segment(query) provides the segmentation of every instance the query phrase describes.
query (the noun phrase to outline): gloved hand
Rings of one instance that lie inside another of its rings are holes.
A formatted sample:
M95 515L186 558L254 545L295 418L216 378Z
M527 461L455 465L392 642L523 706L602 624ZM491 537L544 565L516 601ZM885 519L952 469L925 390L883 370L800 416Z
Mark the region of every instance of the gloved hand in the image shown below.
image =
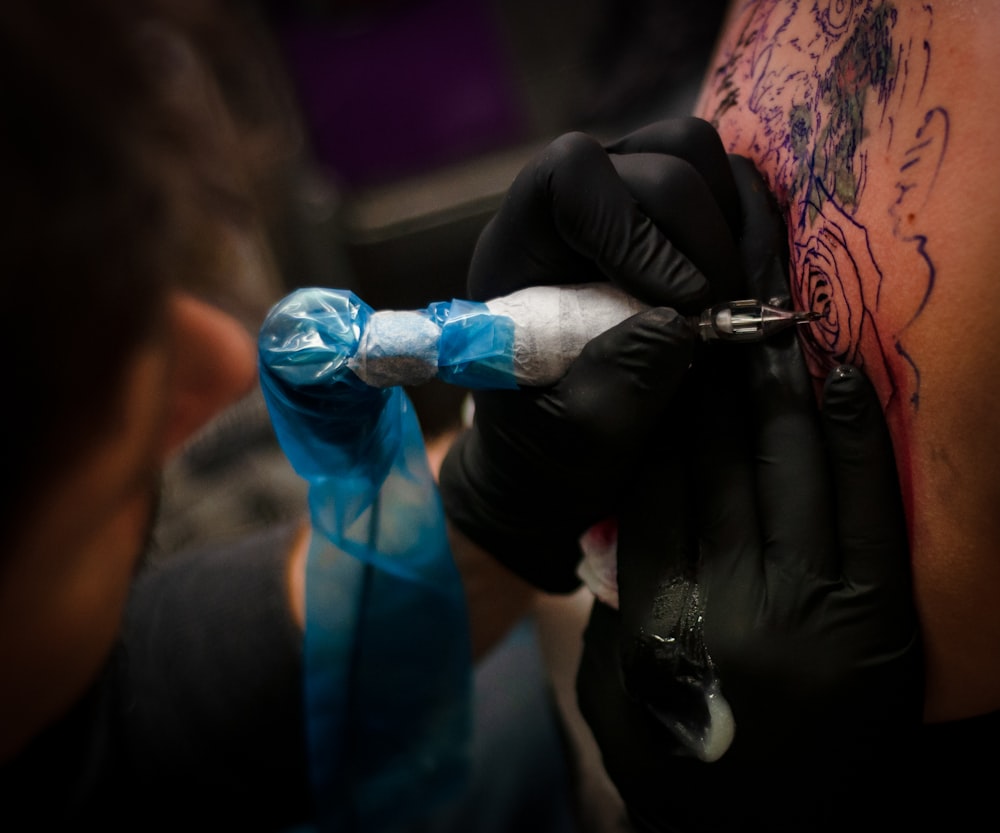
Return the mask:
M652 153L645 133L623 139L612 153L584 134L569 134L554 141L517 176L500 209L479 238L471 264L468 285L471 299L484 301L530 286L611 280L655 308L626 321L591 342L560 381L549 389L475 392L475 426L458 439L444 461L439 481L447 516L466 535L535 585L556 593L578 587L579 536L592 524L615 511L615 500L641 457L646 434L661 421L691 357L693 336L683 319L666 305L691 313L709 301L709 277L721 281L740 268L735 245L721 202L735 203L735 191L721 139L707 123L692 118L658 124L658 147Z
M720 137L708 123L695 117L660 121L604 147L584 133L568 133L556 139L519 172L499 209L477 241L468 276L469 298L485 301L530 286L611 280L647 304L671 306L687 313L698 312L709 300L710 286L720 282L740 264L734 245L738 199Z
M922 717L923 673L918 622L912 598L907 533L889 436L874 389L857 369L837 368L826 378L821 413L796 338L788 333L763 345L730 350L719 344L700 357L692 377L692 423L683 438L668 434L647 450L648 467L620 516L618 546L619 612L596 602L588 627L577 682L579 705L600 747L605 765L638 829L653 831L728 830L802 831L879 829L901 809L887 783L900 777L911 738ZM751 294L765 298L787 296L785 236L776 206L748 160L732 159L747 225L741 242ZM714 763L697 759L677 727L703 726L692 694L716 681L736 720L732 745Z

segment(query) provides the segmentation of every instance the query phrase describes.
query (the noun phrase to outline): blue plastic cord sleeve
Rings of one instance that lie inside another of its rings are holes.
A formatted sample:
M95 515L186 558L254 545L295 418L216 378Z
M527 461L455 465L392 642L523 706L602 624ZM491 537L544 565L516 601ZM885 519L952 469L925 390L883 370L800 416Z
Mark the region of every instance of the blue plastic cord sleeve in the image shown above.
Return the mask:
M278 305L265 322L259 337L260 381L278 440L296 471L309 482L309 505L314 532L306 570L305 692L311 775L320 831L380 833L418 826L440 803L458 795L467 778L471 713L471 660L467 613L461 582L448 545L443 512L428 464L414 408L401 388L373 388L360 381L346 365L372 310L351 292L301 291Z

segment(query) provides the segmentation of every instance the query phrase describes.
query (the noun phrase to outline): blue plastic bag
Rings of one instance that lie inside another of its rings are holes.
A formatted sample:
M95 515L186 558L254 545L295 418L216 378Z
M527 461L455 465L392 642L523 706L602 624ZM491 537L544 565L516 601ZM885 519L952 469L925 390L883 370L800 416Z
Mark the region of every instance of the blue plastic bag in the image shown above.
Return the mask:
M261 385L278 439L295 470L309 482L309 504L314 533L306 570L305 696L311 772L320 830L376 832L411 829L461 792L467 776L470 735L472 671L467 612L461 582L448 545L440 499L428 466L422 437L413 407L402 388L375 389L361 382L347 367L371 309L351 293L332 290L301 290L274 308L262 327L259 343Z

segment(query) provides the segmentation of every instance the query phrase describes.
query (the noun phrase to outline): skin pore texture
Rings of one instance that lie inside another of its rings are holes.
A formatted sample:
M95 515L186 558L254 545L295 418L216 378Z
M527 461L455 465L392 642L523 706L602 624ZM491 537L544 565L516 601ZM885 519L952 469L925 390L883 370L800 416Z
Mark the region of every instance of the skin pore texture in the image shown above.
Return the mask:
M928 664L926 718L931 721L964 718L1000 708L1000 559L995 548L1000 536L1000 465L1000 388L990 382L1000 359L1000 343L976 316L1000 303L1000 286L993 274L1000 252L1000 163L995 150L1000 108L990 88L1000 69L1000 4L962 0L916 2L873 0L738 0L731 7L694 113L714 123L730 151L750 158L762 172L785 213L790 238L792 294L798 307L822 314L801 336L811 370L818 379L837 362L860 365L876 385L890 424L909 522L917 599L924 632Z

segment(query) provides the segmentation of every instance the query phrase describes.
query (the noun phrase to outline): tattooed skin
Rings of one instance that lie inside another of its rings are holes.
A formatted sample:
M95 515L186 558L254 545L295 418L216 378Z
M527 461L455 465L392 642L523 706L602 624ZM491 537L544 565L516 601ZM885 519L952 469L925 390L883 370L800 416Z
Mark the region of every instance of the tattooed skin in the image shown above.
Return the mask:
M925 101L925 86L932 69L934 11L927 2L901 26L896 4L882 0L762 0L737 4L699 104L698 114L712 122L724 135L731 151L749 156L766 175L789 221L793 300L797 307L820 312L821 319L802 334L811 372L819 379L837 362L860 365L876 385L886 409L916 411L920 403L920 364L907 348L907 330L924 310L934 291L933 240L928 229L920 228L920 209L930 196L948 148L949 115L936 101ZM892 254L878 249L869 228L892 229L877 236L883 246L892 245Z

